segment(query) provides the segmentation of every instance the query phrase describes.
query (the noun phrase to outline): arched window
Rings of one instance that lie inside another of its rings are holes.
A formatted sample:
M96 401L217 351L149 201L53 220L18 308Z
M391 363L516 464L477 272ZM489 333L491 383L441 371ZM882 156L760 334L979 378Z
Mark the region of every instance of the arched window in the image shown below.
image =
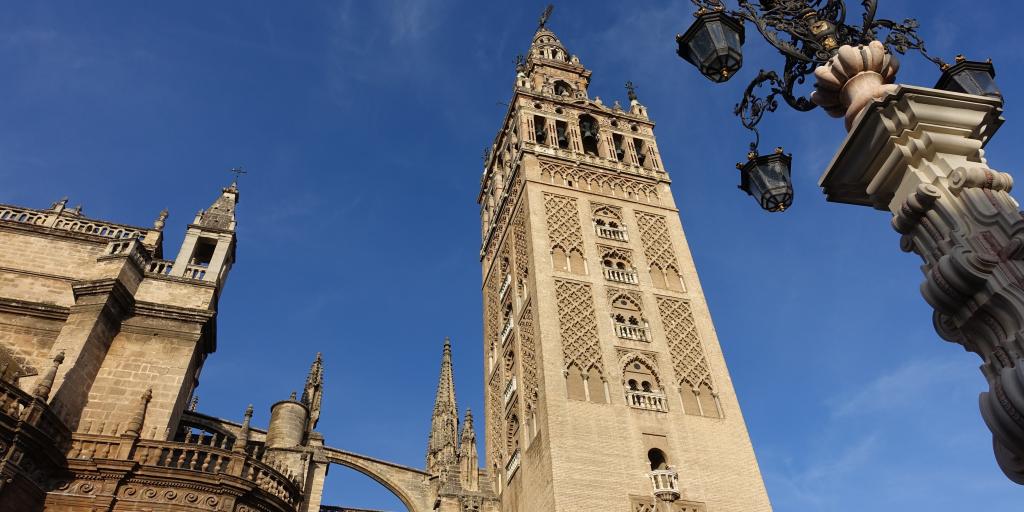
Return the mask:
M705 382L700 385L699 390L698 399L700 403L702 412L705 417L719 418L720 416L716 397L714 392L708 384Z
M608 206L602 206L595 209L593 213L596 233L599 237L624 242L628 242L628 237L621 220L620 212Z
M651 471L668 469L667 457L663 451L657 448L653 448L648 451L647 455L650 465Z
M607 403L605 391L604 380L599 370L595 367L591 367L588 373L587 384L590 401L594 403Z
M552 249L552 258L553 268L558 271L569 272L569 259L564 249L559 246L557 246Z
M683 404L684 412L689 415L701 416L701 406L698 401L698 389L688 382L684 380L681 384L680 394L681 394Z
M586 115L582 115L579 119L579 125L583 148L585 154L599 156L599 138L598 123L592 116Z
M567 395L570 400L575 400L586 401L586 394L584 378L580 369L576 365L571 365L566 369L567 389Z
M635 354L626 359L623 371L623 377L625 385L625 399L628 406L638 409L664 412L668 410L666 399L652 362L641 356Z
M605 252L602 255L601 261L606 279L612 281L630 284L637 284L636 276L631 261L631 256L628 252L623 250L606 248Z
M642 315L639 304L628 294L622 294L613 298L611 302L613 326L618 337L638 341L648 341L647 330L647 324Z
M569 270L575 274L584 275L586 274L586 270L585 261L582 253L578 249L573 249L569 254Z
M573 90L571 86L566 82L562 80L554 81L554 92L556 96L571 96Z

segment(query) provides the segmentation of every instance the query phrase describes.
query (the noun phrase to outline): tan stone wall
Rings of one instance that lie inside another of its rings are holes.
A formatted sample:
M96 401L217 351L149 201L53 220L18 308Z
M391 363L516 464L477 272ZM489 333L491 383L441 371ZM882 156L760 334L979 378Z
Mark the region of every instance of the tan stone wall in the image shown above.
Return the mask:
M106 243L89 241L59 232L45 233L37 231L44 228L31 228L21 229L0 227L0 247L5 248L0 253L0 268L17 269L26 272L61 276L81 280L91 279L95 276L96 258L102 255Z
M52 358L50 354L51 348L58 335L63 322L59 320L41 318L9 313L0 312L0 344L7 348L18 360L30 366L39 373L43 372L50 366ZM28 391L33 390L38 374L20 379L19 386L24 390Z
M154 434L161 439L171 422L183 408L193 382L197 345L195 339L150 333L123 331L116 335L102 362L94 382L89 392L82 418L81 430L98 429L100 423L105 423L108 430L117 425L124 426L134 413L140 396L148 389L152 387L153 396L148 408L142 435L148 439Z

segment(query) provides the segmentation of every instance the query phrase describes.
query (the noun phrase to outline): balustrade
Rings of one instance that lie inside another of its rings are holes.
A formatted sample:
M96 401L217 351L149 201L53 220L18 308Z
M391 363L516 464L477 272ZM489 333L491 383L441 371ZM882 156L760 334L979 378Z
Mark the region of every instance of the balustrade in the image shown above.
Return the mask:
M652 481L653 493L658 499L665 501L674 501L680 498L680 494L678 480L678 474L675 469L669 468L668 469L656 470L650 472L650 477Z
M607 280L629 284L637 284L638 282L635 271L628 269L620 269L609 267L603 267L605 276Z
M596 233L599 237L624 242L628 242L628 237L626 229L622 228L616 228L603 225L595 224Z
M667 412L667 402L664 394L655 392L647 392L635 390L626 390L626 398L627 404L634 408L663 412Z
M505 388L504 393L504 405L507 406L508 405L517 389L517 382L515 376L512 376L509 381Z
M186 266L186 269L184 273L184 277L199 280L203 280L205 276L208 269L207 266L190 264Z
M641 341L648 341L647 328L634 325L616 323L615 326L616 335L620 338Z
M148 272L164 275L169 275L173 267L174 262L166 260L159 260L154 259L150 263L148 267Z
M506 465L505 470L506 482L510 482L513 476L520 466L520 452L519 448L516 448Z
M145 236L146 231L126 226L101 222L89 219L74 217L62 217L60 213L53 211L41 211L4 205L0 205L0 220L17 222L48 227L116 239L141 239Z
M185 442L135 439L129 437L93 434L75 433L67 457L71 459L88 459L121 458L120 454L129 453L128 459L138 463L142 468L153 467L200 472L210 474L226 474L236 476L255 484L260 489L292 506L297 506L303 498L299 481L282 466L271 461L261 461L252 455L227 449L228 440L215 434L192 437L191 431L186 434Z
M514 326L512 318L509 318L504 325L500 335L500 338L502 345L508 340Z
M512 280L511 274L507 274L501 285L499 293L499 301L504 300L505 297L510 287Z

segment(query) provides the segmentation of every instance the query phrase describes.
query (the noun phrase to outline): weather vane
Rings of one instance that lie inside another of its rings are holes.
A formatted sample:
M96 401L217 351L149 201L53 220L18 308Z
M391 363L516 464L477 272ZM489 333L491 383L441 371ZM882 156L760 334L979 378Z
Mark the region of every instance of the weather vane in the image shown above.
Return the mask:
M546 23L548 20L553 10L553 4L548 4L548 5L543 12L539 19L538 29L544 28Z
M247 170L246 172L242 167L234 167L228 170L228 172L235 174L235 178L234 180L237 184L237 182L241 175L243 175L247 174Z
M637 89L631 80L624 83L627 90L628 99L631 101L634 101L638 99L635 89Z

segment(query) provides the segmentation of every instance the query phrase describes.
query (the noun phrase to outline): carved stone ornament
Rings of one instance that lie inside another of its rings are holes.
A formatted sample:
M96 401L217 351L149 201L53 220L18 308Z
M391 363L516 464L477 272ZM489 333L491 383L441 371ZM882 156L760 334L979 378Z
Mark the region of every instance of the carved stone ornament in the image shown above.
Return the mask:
M933 322L939 336L979 355L989 390L980 395L980 412L992 433L996 460L1006 475L1015 482L1024 485L1024 217L1016 200L1009 195L1013 182L1011 175L988 168L983 149L1003 120L1001 99L901 85L890 98L869 104L820 181L828 200L874 207L893 213L891 225L901 236L900 247L923 258L921 294L934 309Z
M857 116L871 101L882 98L897 88L893 83L899 67L897 58L888 52L880 41L874 40L868 44L855 47L844 45L838 51L826 64L815 69L814 73L817 79L816 89L811 95L811 100L833 117L845 117L846 130L849 130Z

